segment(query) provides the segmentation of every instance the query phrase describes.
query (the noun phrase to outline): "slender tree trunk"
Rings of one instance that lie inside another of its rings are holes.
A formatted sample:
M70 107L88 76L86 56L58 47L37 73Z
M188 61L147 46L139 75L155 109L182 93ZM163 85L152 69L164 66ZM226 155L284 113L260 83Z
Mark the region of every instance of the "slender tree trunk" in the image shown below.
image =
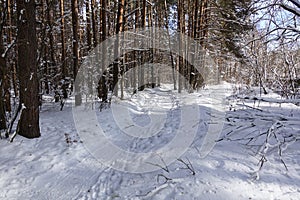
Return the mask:
M5 57L0 56L0 131L3 130L7 129L6 122L6 118L5 107L3 90L4 88L4 83L3 83L6 70L5 70L7 66L6 65L6 61ZM0 42L0 54L1 56L4 52L4 50L2 38L2 34L1 33Z
M125 82L124 84L125 80L124 76L126 69L126 63L127 57L125 53L124 55L124 42L120 44L121 46L121 52L122 56L120 70L121 79L120 83L121 95L121 97L119 98L124 99L124 92ZM126 31L126 27L125 26L126 22L124 16L125 15L127 14L125 8L124 9L123 14L123 15L122 19L123 18L121 26L122 26L122 31ZM124 33L122 40L125 41L126 37L126 33ZM124 7L125 7L125 0L124 2Z
M7 17L9 30L8 39L8 40L10 44L13 40L13 32L12 27L14 26L13 13L13 5L12 0L7 0L7 10L8 8ZM18 94L17 80L16 63L16 58L15 58L10 61L9 62L11 70L9 71L11 71L10 75L12 80L12 84L14 92L14 96L16 97L20 94Z
M108 91L107 78L105 73L107 66L103 65L106 63L106 48L103 44L102 47L102 73L101 75L99 88L102 88L101 95L102 102L106 102L108 97ZM101 14L101 25L102 31L101 38L101 42L104 42L106 39L107 30L106 27L106 18L107 0L101 0L102 11Z
M187 60L187 51L188 41L184 41L184 38L182 38L182 57L183 55L182 61L183 59L182 74L183 78L182 83L184 89L186 89L187 83L187 64L186 66ZM185 6L183 2L185 1L181 1L182 13L182 18L181 16L182 24L182 31L181 31L184 36L186 33L186 21L185 17L186 15L186 11L184 6Z
M86 10L86 22L87 20L86 28L87 44L87 50L89 51L91 49L92 45L91 46L92 42L91 27L91 17L90 8L90 4L89 0L87 0L85 4Z
M133 66L134 67L133 74L134 79L133 84L133 91L136 91L137 87L138 89L140 85L140 66L137 66L138 61L139 57L138 52L136 51L134 51L133 57L134 61ZM134 24L135 32L138 27L139 29L139 16L140 16L139 12L140 12L138 8L139 8L140 1L138 1L135 6L136 11L135 12L135 22ZM134 41L135 43L136 46L136 41Z
M111 21L115 22L114 21L114 16L112 20L111 18L111 15L109 14L107 14L107 23L108 21L107 26L107 36L110 36L111 34ZM111 7L111 0L107 0L106 4L108 9L109 8Z
M143 0L141 20L141 28L143 28L143 30L146 26L146 10L147 4L146 0ZM140 67L140 75L139 86L139 90L144 90L145 86L145 81L144 83L145 76L144 67ZM141 52L141 63L145 63L144 62L145 57L144 52Z
M92 17L91 15L92 20L92 24L93 38L93 42L95 48L98 44L97 35L97 30L96 15L96 7L95 3L96 4L95 0L91 0L91 11Z
M106 40L106 33L107 35L106 31L107 33L106 28L106 11L107 7L106 0L101 0L101 5L102 9L101 16L101 23L102 27L101 25L102 31L101 38L102 38L101 40L102 42Z
M194 10L193 25L193 38L196 39L197 37L197 29L198 31L197 27L198 13L199 0L194 0Z
M198 12L199 0L195 0L193 6L193 10L192 27L190 31L191 31L191 37L194 39L196 39L198 34L198 30L197 28L198 22L197 24L198 16ZM196 81L196 74L197 72L195 67L192 67L189 72L189 81L191 85L190 86L190 92L195 89ZM192 52L191 57L192 63L194 63L195 57L197 50L197 46L195 43L192 47Z
M18 21L17 26L18 30L17 34L18 56L18 72L20 84L20 104L22 104L23 108L17 128L17 134L21 135L28 138L35 138L40 136L39 119L39 85L37 75L37 44L36 31L35 8L35 0L17 0L17 15Z
M118 5L117 23L116 28L116 33L117 35L121 32L123 31L123 23L125 0L119 0ZM114 62L113 69L113 87L114 95L117 96L118 94L118 85L119 67L119 59L118 59ZM119 57L119 48L120 44L119 40L119 36L118 35L114 45L114 58Z
M0 131L2 130L6 130L7 128L6 121L6 117L5 108L4 108L5 106L3 100L3 93L2 86L0 86L0 98L1 96L0 103Z
M169 31L169 27L168 22L169 24L167 9L168 9L167 5L167 1L165 0L164 3L164 9L165 25L166 31L167 29L168 43L169 49L171 49L171 39ZM173 80L174 90L177 90L176 82L175 67L176 67L174 62L174 58L172 53L170 50L170 57L172 68L172 74Z
M204 45L204 40L207 35L208 31L207 29L208 21L208 0L202 0L200 4L200 14L199 18L200 18L198 27L199 29L200 34L199 35L200 43L203 48L205 48Z
M68 72L66 64L66 52L65 35L65 30L64 9L64 0L60 0L60 23L61 39L62 47L61 52L62 72L62 79L65 79L66 82L66 79L64 78L68 77ZM63 98L68 98L67 85L65 81L64 84L63 83L62 88Z
M156 56L154 56L156 52L155 45L155 39L152 40L154 41L150 41L148 42L152 42L153 48L151 50L151 62L152 60L151 67L151 87L154 88L156 84L155 84L154 67L154 57ZM152 38L155 37L155 32L153 31L155 31L153 27L154 27L154 21L152 17L152 13L153 7L151 6L149 10L149 20L150 24L152 31L151 29Z
M73 39L73 74L74 80L76 80L77 73L79 68L79 38L78 34L79 30L78 8L78 0L73 0L71 4L72 10L72 21ZM79 86L76 81L75 82L74 86L75 96L75 104L76 106L81 105L82 102L81 95L79 92Z
M45 90L46 94L48 94L50 93L49 80L49 64L48 60L49 50L49 46L47 42L47 18L43 17L42 18L42 31L43 29L41 36L42 36L41 41L41 45L40 56L42 60L42 65L41 69L43 76L44 87L43 89ZM47 15L44 4L44 0L41 0L41 12L42 16L47 16Z
M178 57L178 69L179 73L178 82L178 92L181 93L182 89L182 85L183 67L183 59L182 54L183 56L182 49L182 37L181 35L183 23L182 25L182 1L184 0L178 0L178 17L177 15L178 21L178 32L179 30L178 40L179 44L178 47L180 55Z
M10 87L11 89L10 82L11 78L9 75L9 74L11 70L11 66L9 65L7 65L7 60L8 59L4 58L5 62L5 66L3 74L3 84L4 94L5 102L4 100L5 106L5 110L9 112L11 112L11 105L10 98L11 100ZM7 0L6 5L7 16L5 21L7 26L10 27L11 25L11 11L10 7L11 5L10 0ZM11 44L12 40L11 30L12 29L8 28L7 35L8 33L8 44ZM0 44L0 45L4 45L2 40L1 42L2 44ZM1 52L1 48L0 46L0 50ZM3 38L3 36L0 37ZM0 54L1 56L2 54L2 53Z
M55 58L54 42L53 29L53 13L50 11L54 11L53 10L52 6L53 7L50 2L49 0L46 0L47 8L47 23L49 27L49 36L50 48L49 46L50 52L50 62L51 68L55 67L56 63ZM54 74L56 74L55 71Z
M62 55L61 54L62 70L62 74L63 78L67 77L68 76L68 72L66 62L66 49L65 32L65 25L64 8L64 0L60 0L60 22L61 28L60 26L61 35L61 39L62 47L61 51Z

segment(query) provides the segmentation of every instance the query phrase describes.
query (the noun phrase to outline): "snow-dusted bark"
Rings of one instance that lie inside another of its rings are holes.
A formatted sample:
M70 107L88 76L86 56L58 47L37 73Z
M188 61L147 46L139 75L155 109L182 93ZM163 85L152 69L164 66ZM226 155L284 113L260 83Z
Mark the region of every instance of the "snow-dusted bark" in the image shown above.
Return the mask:
M18 28L17 36L18 52L18 72L20 92L20 104L24 105L17 128L17 132L18 134L28 138L35 138L40 136L39 119L39 87L37 75L37 44L36 31L35 4L35 0L17 0L17 12L18 20L17 24Z

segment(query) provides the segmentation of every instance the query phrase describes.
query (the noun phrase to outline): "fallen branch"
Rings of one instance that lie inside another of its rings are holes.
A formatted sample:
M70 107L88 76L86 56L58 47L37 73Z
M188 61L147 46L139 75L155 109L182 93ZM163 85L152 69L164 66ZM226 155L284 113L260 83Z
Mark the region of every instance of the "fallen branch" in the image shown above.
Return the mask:
M157 177L157 182L159 182L159 177L163 177L165 179L164 183L165 183L172 180L172 179L168 177L163 174L158 174Z
M162 157L158 155L159 156L161 161L163 162L164 166L162 166L156 163L153 163L147 162L148 164L159 167L160 168L169 173L170 172L167 165L166 164Z
M20 103L19 106L18 106L14 116L13 117L9 124L9 126L5 134L5 137L8 138L10 133L11 133L12 128L15 121L19 115L20 112L22 108L22 106Z
M183 160L179 158L180 159L176 159L180 162L182 163L187 167L184 169L187 169L191 171L192 175L195 175L196 174L195 170L193 166L187 157L187 161L189 162L186 162Z
M17 125L17 129L16 130L12 136L10 140L10 142L11 144L19 131L19 122ZM20 112L19 110L20 115L22 115L23 110L26 108L23 103L21 106Z

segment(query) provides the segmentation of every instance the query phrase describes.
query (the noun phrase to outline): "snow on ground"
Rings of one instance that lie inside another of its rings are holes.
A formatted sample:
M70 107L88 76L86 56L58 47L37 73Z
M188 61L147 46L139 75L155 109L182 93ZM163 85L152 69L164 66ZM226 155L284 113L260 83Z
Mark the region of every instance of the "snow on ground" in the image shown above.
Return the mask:
M43 105L40 122L42 137L32 140L17 136L12 144L4 139L0 141L0 199L64 199L78 199L82 200L103 199L299 199L300 193L300 159L299 155L300 117L300 108L290 102L276 103L280 97L273 93L260 96L256 88L249 92L242 91L243 97L257 97L274 100L270 103L266 101L255 102L249 98L236 98L228 97L229 101L226 105L225 125L217 143L209 154L203 159L201 147L206 133L209 128L209 119L213 110L221 110L220 105L211 98L217 95L230 95L233 86L225 83L221 86L209 86L204 90L190 94L186 93L178 94L171 90L171 85L164 85L160 88L154 89L149 89L132 96L128 94L123 101L114 99L111 109L107 109L97 113L98 120L107 137L116 145L125 150L135 152L146 152L158 150L174 139L176 130L180 128L181 110L185 105L198 105L200 119L193 143L190 147L180 158L166 167L162 162L156 165L157 171L145 173L132 173L115 170L100 163L91 155L86 147L84 139L77 133L72 113L71 103L67 102L63 111L59 111L59 105L49 102ZM164 124L157 133L146 138L138 137L133 139L128 134L124 134L114 121L117 117L117 112L113 113L113 109L118 112L118 106L124 106L129 108L132 121L140 127L145 127L152 121L149 114L162 116L165 112ZM260 169L260 160L263 155L267 160ZM282 149L282 155L277 152Z

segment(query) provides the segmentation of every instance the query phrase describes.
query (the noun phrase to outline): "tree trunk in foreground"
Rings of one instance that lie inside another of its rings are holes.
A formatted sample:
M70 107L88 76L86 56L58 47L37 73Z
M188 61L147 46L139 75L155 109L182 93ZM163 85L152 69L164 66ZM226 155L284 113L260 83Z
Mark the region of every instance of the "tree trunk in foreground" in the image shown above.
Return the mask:
M39 119L39 87L37 73L37 44L36 31L35 8L35 0L17 0L17 11L18 21L17 25L18 29L17 35L18 55L18 71L20 90L20 103L23 107L20 118L17 128L17 134L18 134L27 138L36 138L40 136Z

